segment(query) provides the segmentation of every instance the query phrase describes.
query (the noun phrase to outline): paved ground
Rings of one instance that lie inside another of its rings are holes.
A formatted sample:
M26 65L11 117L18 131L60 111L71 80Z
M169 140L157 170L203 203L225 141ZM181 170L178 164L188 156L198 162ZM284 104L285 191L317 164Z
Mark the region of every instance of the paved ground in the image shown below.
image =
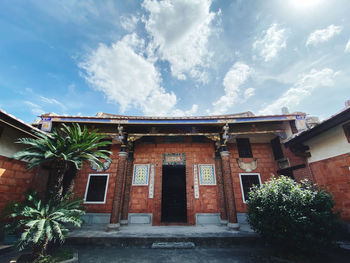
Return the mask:
M208 225L186 226L159 226L141 225L137 225L121 226L120 231L114 232L106 232L106 224L95 225L84 225L82 228L74 230L68 235L71 237L87 237L85 238L94 237L162 237L199 237L204 236L206 237L211 236L220 237L256 235L250 228L249 225L240 225L240 231L236 231L230 230L227 226L217 225Z
M244 246L238 245L224 248L204 247L197 247L193 249L167 249L135 248L124 248L109 246L110 247L90 245L78 246L70 246L79 252L79 262L88 263L164 263L198 263L224 263L228 262L233 263L288 263L297 262L338 263L350 263L350 255L349 251L337 249L326 254L321 258L311 258L305 261L290 261L271 256L271 252L263 246ZM13 251L0 256L0 263L7 263L17 255L17 252Z
M85 246L75 246L79 253L79 262L90 263L104 263L108 262L115 263L129 262L136 263L160 263L164 262L169 263L207 263L224 263L228 262L233 263L287 263L294 262L275 257L271 255L269 250L264 247L258 246L233 246L228 248L199 247L192 249L161 249L139 248L125 248L107 247ZM350 263L350 252L336 250L321 258L312 258L301 262L334 263Z
M253 249L245 247L227 248L206 248L184 249L160 249L138 248L90 247L82 247L76 246L79 252L79 262L90 263L94 263L119 262L148 263L155 262L160 263L165 262L170 263L174 262L189 263L199 262L203 263L208 261L213 263L218 262L222 263L227 262L235 263L252 262L278 262L270 260L265 251L260 249Z

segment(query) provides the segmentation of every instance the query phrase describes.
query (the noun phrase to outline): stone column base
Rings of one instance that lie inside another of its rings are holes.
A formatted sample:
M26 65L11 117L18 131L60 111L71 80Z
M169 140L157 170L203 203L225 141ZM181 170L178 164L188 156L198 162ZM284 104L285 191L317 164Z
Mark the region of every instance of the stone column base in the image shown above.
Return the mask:
M114 224L108 224L107 226L107 230L105 231L110 232L114 232L119 231L120 225L121 224L118 223Z
M128 225L128 220L120 220L120 225Z
M228 224L228 220L222 220L221 218L220 223L222 225L227 225Z
M229 229L235 230L239 230L240 226L239 228L239 223L228 223L227 225Z

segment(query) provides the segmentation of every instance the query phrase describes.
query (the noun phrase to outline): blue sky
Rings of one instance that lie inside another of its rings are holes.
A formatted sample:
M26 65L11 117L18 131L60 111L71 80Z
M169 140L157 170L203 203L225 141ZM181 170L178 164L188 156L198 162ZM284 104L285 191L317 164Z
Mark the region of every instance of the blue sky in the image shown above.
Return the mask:
M0 108L28 122L32 122L39 114L46 112L68 115L94 115L98 112L134 115L165 115L169 116L221 114L241 112L249 110L257 115L280 114L282 106L287 106L290 112L301 111L323 119L339 111L350 96L350 15L350 0L329 1L323 0L282 0L260 1L244 0L232 1L208 0L80 1L69 0L57 1L34 1L6 0L0 2Z

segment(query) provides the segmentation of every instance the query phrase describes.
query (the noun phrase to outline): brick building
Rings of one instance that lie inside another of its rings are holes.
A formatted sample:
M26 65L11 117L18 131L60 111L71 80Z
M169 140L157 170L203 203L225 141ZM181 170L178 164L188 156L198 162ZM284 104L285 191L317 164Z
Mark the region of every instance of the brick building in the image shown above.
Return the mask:
M285 142L285 146L297 157L306 159L310 170L312 174L312 180L318 185L330 191L333 195L335 202L335 210L341 212L341 219L350 223L350 103L348 102L345 109L327 119L310 129L303 131ZM306 177L301 174L299 178Z
M23 193L29 188L34 188L40 191L46 187L46 179L45 174L47 176L44 170L35 169L27 171L25 162L8 159L16 152L25 149L22 145L14 143L19 138L26 137L37 138L34 132L42 132L42 131L18 119L2 110L0 110L0 213L9 201L21 201L24 197Z
M285 150L280 143L303 127L305 114L291 114L267 116L254 116L250 111L239 114L197 117L144 117L116 115L101 113L91 117L60 116L47 114L43 116L42 129L48 130L61 124L74 122L93 128L97 128L111 140L112 163L105 163L105 169L99 170L91 166L85 166L79 173L75 181L74 192L83 198L87 209L86 222L91 223L109 223L109 230L118 229L121 224L136 223L157 225L176 224L187 225L221 223L233 228L239 228L239 221L244 220L247 193L253 184L261 184L273 175L288 170L295 171L306 168L297 160L291 164L285 164Z

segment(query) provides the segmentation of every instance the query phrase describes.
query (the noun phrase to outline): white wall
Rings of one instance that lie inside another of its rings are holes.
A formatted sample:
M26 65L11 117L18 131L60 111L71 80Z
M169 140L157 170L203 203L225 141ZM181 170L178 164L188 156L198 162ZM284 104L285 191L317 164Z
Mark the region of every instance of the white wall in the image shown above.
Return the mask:
M305 142L304 145L308 145L310 148L309 153L310 151L312 157L308 158L309 163L314 162L333 157L347 153L350 153L350 143L348 142L343 129L343 124L337 126Z
M0 137L0 155L7 157L12 157L13 154L20 150L26 148L22 145L17 144L13 143L17 140L17 138L25 137L29 137L30 136L13 128L8 126L1 123L0 125L1 125L4 129Z

